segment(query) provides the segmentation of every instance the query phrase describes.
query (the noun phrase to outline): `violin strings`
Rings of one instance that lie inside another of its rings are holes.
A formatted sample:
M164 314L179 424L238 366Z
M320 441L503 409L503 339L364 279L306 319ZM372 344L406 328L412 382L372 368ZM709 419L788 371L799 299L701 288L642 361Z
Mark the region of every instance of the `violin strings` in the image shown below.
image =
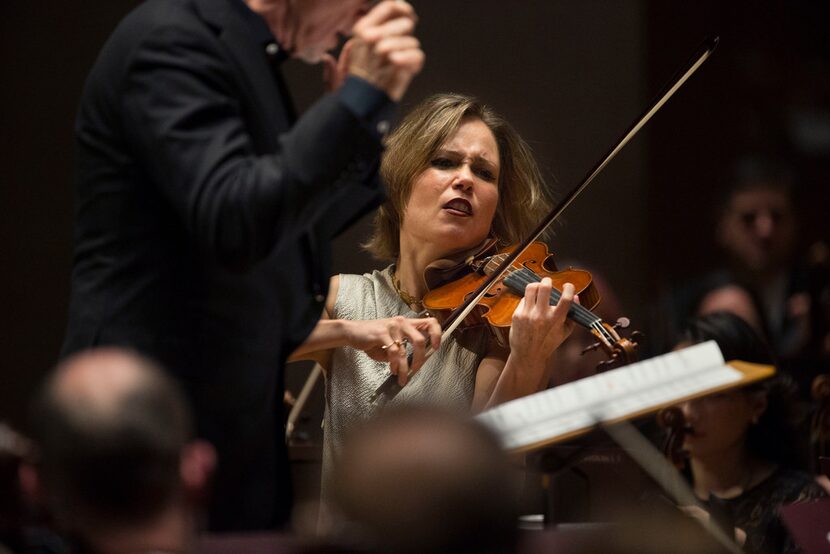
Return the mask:
M578 304L572 304L570 314L576 322L588 329L592 329L610 343L614 343L614 338L602 324L601 319L585 307ZM511 281L516 282L524 287L533 282L538 282L542 279L536 274L527 268L522 268L509 271L505 279L505 283L509 286ZM551 297L552 303L557 304L561 296L561 292L554 288L551 292Z
M601 320L596 315L582 305L574 303L570 307L577 313L578 313L585 323L586 326L590 327L592 322ZM519 269L519 275L523 276L522 283L526 286L532 282L540 282L541 278L536 274L527 268ZM557 304L561 298L561 291L555 288L551 289L551 299Z
M578 323L589 329L593 329L610 342L613 343L614 339L607 330L601 323L601 319L592 312L579 304L571 304L572 318ZM540 282L542 278L527 268L523 268L509 272L508 277L513 277L513 280L518 282L525 287L532 282ZM554 287L551 292L551 299L553 304L557 304L561 297L561 292Z
M571 310L573 311L572 315L576 321L586 327L591 328L593 322L599 319L591 312L579 304L571 304ZM510 274L515 276L513 280L516 281L524 287L533 282L539 282L541 279L533 272L525 268L517 270ZM551 292L551 296L552 304L557 304L561 297L561 292L554 288Z

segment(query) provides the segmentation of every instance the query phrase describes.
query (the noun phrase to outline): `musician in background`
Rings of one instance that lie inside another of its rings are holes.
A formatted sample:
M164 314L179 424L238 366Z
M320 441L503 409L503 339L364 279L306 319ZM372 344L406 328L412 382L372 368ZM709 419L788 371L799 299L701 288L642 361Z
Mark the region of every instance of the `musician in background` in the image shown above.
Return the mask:
M710 289L702 296L695 313L698 317L721 311L733 313L748 323L759 336L767 340L768 334L760 307L753 294L745 287L736 282L724 281Z
M492 244L504 246L522 241L546 214L549 208L542 177L527 145L502 117L473 98L454 94L436 94L413 109L389 139L381 168L390 199L376 215L373 234L366 247L377 257L395 262L382 270L363 275L333 276L323 318L293 359L314 358L326 369L326 404L323 473L323 489L344 433L353 424L375 413L370 397L392 371L405 386L391 403L432 402L475 411L543 389L550 379L552 353L570 333L573 325L565 318L574 294L573 286L566 284L558 308L549 304L551 281L528 285L526 295L514 313L508 344L499 344L486 327L479 326L458 331L444 344L439 344L441 328L434 319L414 319L423 308L422 301L436 273L443 273ZM413 369L419 370L410 380L404 339L414 346ZM424 343L429 342L436 352L423 364Z
M776 353L785 357L795 355L806 343L809 332L807 320L808 301L804 297L804 283L799 282L803 277L795 267L798 230L794 197L795 178L791 170L782 163L753 158L741 160L737 165L734 183L722 202L717 228L717 240L725 255L726 266L733 276L756 294Z
M801 470L803 448L796 430L798 415L794 397L794 385L783 375L764 382L686 402L681 407L690 430L685 435L683 446L688 455L688 472L694 492L709 510L725 512L725 517L736 530L736 536L744 542L744 549L749 553L794 552L798 550L789 536L775 508L782 505L811 500L826 496L825 492L808 473ZM771 360L769 349L748 324L738 316L728 312L718 312L692 320L677 348L712 340L717 342L726 360L738 359L743 361L770 364Z
M813 245L805 258L800 250L798 215L798 187L794 170L782 161L747 156L735 164L732 185L725 190L716 215L716 240L722 254L721 266L683 285L674 287L657 317L669 319L654 326L658 340L669 348L668 339L682 327L687 317L713 311L719 308L735 312L761 331L774 351L780 369L796 379L803 397L808 396L813 376L830 370L830 289L827 246L820 242ZM672 329L661 342L659 338L661 329Z
M771 344L783 368L796 378L805 394L809 391L812 378L823 370L830 370L830 347L824 344L830 321L827 297L830 286L825 251L823 265L814 252L828 247L822 243L815 243L806 257L799 250L799 232L797 216L798 192L796 177L792 168L780 161L746 157L737 164L733 186L723 203L717 230L718 242L726 256L726 268L735 279L744 284L756 297L769 333Z

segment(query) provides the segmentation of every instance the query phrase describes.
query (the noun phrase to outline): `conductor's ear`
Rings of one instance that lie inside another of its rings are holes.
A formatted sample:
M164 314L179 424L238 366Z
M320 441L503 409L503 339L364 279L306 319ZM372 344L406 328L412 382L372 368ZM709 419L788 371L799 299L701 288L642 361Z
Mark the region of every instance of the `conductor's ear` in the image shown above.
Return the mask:
M28 462L21 462L18 467L18 480L21 494L24 500L36 505L43 503L45 498L39 474L36 466Z
M210 487L210 482L216 466L217 459L215 447L205 440L193 440L183 448L180 463L180 475L183 488L187 497L197 500L206 500Z

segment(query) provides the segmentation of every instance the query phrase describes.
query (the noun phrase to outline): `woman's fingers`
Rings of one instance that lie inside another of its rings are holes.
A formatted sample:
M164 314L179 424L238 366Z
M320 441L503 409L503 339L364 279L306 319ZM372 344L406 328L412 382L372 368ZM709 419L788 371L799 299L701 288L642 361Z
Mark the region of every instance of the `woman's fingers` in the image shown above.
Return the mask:
M427 340L421 331L413 326L409 329L407 329L406 340L412 347L411 372L413 373L419 370L425 361Z
M430 349L436 350L440 347L442 330L436 318L407 318L400 315L391 318L380 320L370 320L362 322L364 326L350 332L356 337L351 346L361 349L370 357L375 360L388 363L390 372L398 377L398 381L401 386L405 385L411 376L421 368L427 359Z
M406 318L398 316L392 318L387 321L387 333L388 341L381 347L386 355L386 360L389 364L391 373L400 377L401 372L401 351L405 352L402 340L403 336L401 327Z
M386 349L388 362L390 367L390 371L393 375L397 375L399 385L404 386L408 380L410 372L407 357L407 351L406 346L408 339L395 339Z
M537 295L540 283L531 283L526 286L525 291L524 297L527 307L532 307L536 305L537 301Z
M551 305L552 281L546 277L539 282L530 284L526 287L525 296L520 302L514 314L510 337L511 348L522 356L535 359L547 358L572 331L574 324L567 316L575 297L574 285L567 283L563 284L557 305Z
M401 357L400 355L402 342L398 339L390 338L390 341L380 348L386 353L386 360L389 364L390 372L394 375L400 375L400 367Z
M421 320L410 320L411 326L406 329L408 342L412 345L411 373L415 373L422 367L430 353L427 349L436 350L440 347L442 330L440 325L434 317Z
M552 288L552 283L551 278L545 277L537 284L536 289L535 303L534 307L538 310L546 311L550 310L550 304Z
M442 335L443 331L441 326L437 319L433 317L430 317L425 319L419 320L419 324L429 338L430 344L433 350L437 350L441 344Z
M551 306L551 294L553 290L552 282L550 278L546 277L537 283L532 283L527 286L525 292L525 299L528 307L533 309L553 315L557 320L561 320L566 317L571 305L575 298L575 291L574 286L570 283L565 283L562 288L559 300L555 306ZM555 309L560 307L563 309Z
M441 327L433 317L422 320L410 319L400 316L389 319L388 334L392 340L383 347L392 373L398 376L398 382L400 386L404 386L413 373L420 369L426 359L426 352L427 346L433 346L437 348L440 344Z
M557 322L565 320L570 309L570 307L574 300L575 294L575 287L570 283L565 283L562 288L560 300L557 304L554 317Z
M401 387L405 386L409 379L411 375L411 369L410 371L407 355L407 351L404 345L403 347L402 345L401 350L398 354L398 365L399 369L397 374L398 378L398 383Z

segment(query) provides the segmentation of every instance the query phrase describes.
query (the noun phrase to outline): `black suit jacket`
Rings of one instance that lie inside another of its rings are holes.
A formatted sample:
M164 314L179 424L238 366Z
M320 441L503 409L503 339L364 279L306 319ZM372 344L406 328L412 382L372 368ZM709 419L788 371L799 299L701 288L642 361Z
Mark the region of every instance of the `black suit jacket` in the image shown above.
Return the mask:
M339 231L383 199L375 173L382 144L371 124L388 105L389 99L363 82L351 80L337 94L324 97L295 123L277 68L284 56L264 22L240 0L149 0L127 16L113 33L93 67L85 87L76 126L79 149L78 205L69 320L63 355L98 345L125 345L153 357L181 380L195 405L199 434L216 443L220 457L210 524L215 530L275 528L287 519L291 499L283 437L282 368L287 356L307 336L321 313L331 271L329 242Z

